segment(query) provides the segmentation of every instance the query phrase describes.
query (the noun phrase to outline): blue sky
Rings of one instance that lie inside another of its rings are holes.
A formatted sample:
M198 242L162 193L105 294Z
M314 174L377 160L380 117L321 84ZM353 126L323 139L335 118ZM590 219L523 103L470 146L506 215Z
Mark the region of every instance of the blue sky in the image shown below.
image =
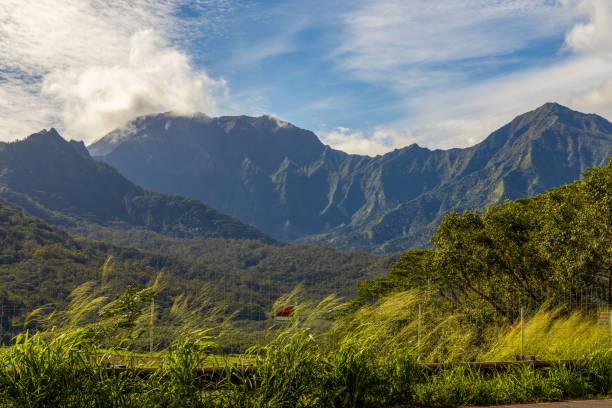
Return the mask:
M314 131L326 143L349 152L374 155L413 143L433 148L472 146L515 116L551 100L576 109L612 117L612 2L604 0L452 0L264 1L228 0L168 1L40 0L34 3L6 0L0 6L0 140L19 139L41 128L55 126L68 137L91 142L138 115L170 110L187 115L199 110L212 116L232 114L272 115Z

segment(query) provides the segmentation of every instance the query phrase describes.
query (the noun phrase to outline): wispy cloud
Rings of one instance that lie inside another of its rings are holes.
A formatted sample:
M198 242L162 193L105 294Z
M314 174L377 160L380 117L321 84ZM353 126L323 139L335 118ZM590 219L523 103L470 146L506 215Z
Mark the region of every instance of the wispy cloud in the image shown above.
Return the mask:
M580 2L580 8L588 12L591 17L589 22L582 24L578 24L566 35L566 43L568 47L582 55L585 59L589 57L598 59L598 63L606 63L608 70L590 77L591 81L597 81L597 84L579 92L570 98L570 105L579 109L601 113L612 119L612 3L604 0L593 0Z
M186 53L179 48L180 30L194 31L192 27L180 23L173 13L184 4L178 1L164 1L132 0L124 2L108 2L100 0L41 0L34 2L5 0L0 7L0 139L13 139L51 125L61 127L69 136L91 141L136 115L165 110L198 111L215 113L215 96L224 85L222 80L211 79L204 71L194 68Z
M325 142L353 153L378 154L415 142L430 147L470 146L513 117L548 101L556 101L577 109L612 116L612 2L605 0L502 0L490 1L454 0L387 0L254 2L247 0L39 0L34 2L6 0L0 2L0 140L14 139L49 126L59 127L67 136L90 141L137 115L160 111L202 111L208 114L269 114L275 112L301 126L319 128Z
M380 83L394 90L403 98L404 118L377 127L377 132L410 134L410 140L432 148L444 148L473 145L515 116L549 101L556 101L577 109L612 116L612 2L604 0L514 1L477 2L456 0L402 2L398 0L364 1L361 7L345 15L345 32L342 45L334 56L339 67L364 81ZM534 60L532 55L521 56L521 52L540 40L565 36L565 43L554 53L540 61ZM488 64L513 65L511 69L490 70ZM401 147L402 138L392 138L394 147ZM354 133L351 144L359 146L358 134ZM373 133L360 135L367 140L375 138Z
M445 83L455 81L457 76L466 75L458 68L464 63L471 67L476 59L499 56L519 50L537 40L563 31L575 16L559 4L549 1L515 0L503 0L492 2L478 2L467 0L442 0L438 1L418 0L408 2L400 0L367 0L354 10L347 12L343 19L344 31L343 40L336 52L339 66L359 77L369 81L375 80L389 82L398 87L417 87L421 84L431 86L432 82Z
M576 24L566 35L566 43L569 48L577 51L601 54L605 57L612 57L612 5L609 1L603 0L580 0L576 9L590 16L590 21Z
M192 68L186 55L170 47L154 31L144 30L131 35L129 53L113 65L98 65L52 71L43 78L42 95L51 97L62 105L60 113L62 121L72 134L84 139L99 136L107 132L140 114L171 110L180 113L188 114L200 111L215 114L215 100L214 96L223 85L223 81L213 80L205 73Z
M537 67L499 76L494 78L446 91L438 90L412 97L407 103L407 108L416 116L410 121L399 121L395 126L408 126L418 135L425 140L427 146L444 148L471 145L482 140L491 132L509 121L515 116L537 107L546 102L557 102L568 105L575 109L607 115L605 110L593 111L586 106L571 102L575 97L595 87L612 72L612 62L593 56L585 55L568 59L551 66Z

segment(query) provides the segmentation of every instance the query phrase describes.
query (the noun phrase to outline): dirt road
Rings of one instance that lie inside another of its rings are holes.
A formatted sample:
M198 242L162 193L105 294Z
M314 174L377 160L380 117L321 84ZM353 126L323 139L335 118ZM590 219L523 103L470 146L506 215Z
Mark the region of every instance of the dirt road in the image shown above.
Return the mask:
M511 405L498 405L493 407L500 408L601 408L608 407L612 408L612 399L608 399L604 400L595 400L573 401L556 402L548 403L525 404Z

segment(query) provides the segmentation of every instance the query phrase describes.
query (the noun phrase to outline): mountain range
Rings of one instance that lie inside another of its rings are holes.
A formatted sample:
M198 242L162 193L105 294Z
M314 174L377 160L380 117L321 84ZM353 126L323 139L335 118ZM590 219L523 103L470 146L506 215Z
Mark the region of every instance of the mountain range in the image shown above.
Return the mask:
M428 246L428 238L447 211L471 208L481 209L508 199L531 196L576 179L587 167L604 165L612 153L612 123L597 115L580 113L555 103L548 103L538 108L519 116L473 147L444 150L431 150L414 144L376 157L348 154L325 145L313 133L272 117L229 116L214 118L201 114L186 117L167 113L140 117L105 136L88 147L92 156L115 167L129 179L149 189L196 198L281 240L324 242L340 248L365 250L375 252L392 252Z
M110 165L93 160L82 142L66 142L54 128L36 133L23 140L10 143L0 143L0 197L20 205L33 214L60 226L71 227L84 222L124 228L142 228L170 236L188 238L205 238L209 237L251 239L271 243L275 240L253 227L214 209L209 205L196 200L147 190L131 182Z
M7 222L0 226L0 272L15 273L29 257L15 255L21 252L34 253L37 245L45 245L44 256L23 276L29 276L35 271L42 273L41 278L49 288L50 280L65 273L48 272L47 261L54 264L56 258L67 263L72 283L81 283L99 271L105 258L105 248L109 254L126 253L155 260L155 253L174 265L189 265L173 268L156 268L174 279L194 280L196 288L203 283L216 285L216 292L233 293L224 300L233 304L229 310L237 310L258 297L255 309L260 308L301 284L303 295L321 297L334 292L344 296L353 294L358 280L382 276L397 256L378 256L363 252L352 252L311 244L288 245L198 200L151 191L134 184L109 165L92 159L83 143L63 139L55 129L34 133L23 140L0 144L0 208L8 215L0 220ZM87 255L88 251L96 254L86 273L72 264ZM0 294L13 291L14 279L0 280ZM73 286L59 282L55 285L62 289L56 298L62 300ZM254 296L260 291L269 297ZM125 282L131 279L127 274L121 280ZM80 251L77 257L71 251Z

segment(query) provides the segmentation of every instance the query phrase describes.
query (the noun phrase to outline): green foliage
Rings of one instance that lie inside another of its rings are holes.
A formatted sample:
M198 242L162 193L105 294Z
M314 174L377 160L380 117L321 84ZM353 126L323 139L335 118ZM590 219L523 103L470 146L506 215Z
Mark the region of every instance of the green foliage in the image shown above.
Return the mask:
M552 305L564 304L575 294L588 289L598 298L594 300L607 304L612 296L612 163L604 167L589 169L583 179L528 199L521 199L488 208L483 213L469 210L462 213L451 212L445 216L431 239L434 251L409 251L402 255L401 261L395 264L387 277L362 283L359 287L359 299L373 301L389 294L413 288L425 288L450 304L473 314L477 304L484 303L486 308L508 320L517 318L520 307L532 312L545 303Z
M603 294L601 301L610 301L612 282L612 185L612 162L605 167L588 170L583 179L530 199L524 199L489 208L482 214L468 210L462 215L453 212L445 216L432 239L435 249L431 268L433 280L455 296L476 296L486 301L502 315L514 318L520 306L537 307L544 302L559 302L584 288L597 289Z
M184 325L194 326L200 325L211 326L224 333L220 341L225 350L239 351L248 348L255 337L264 337L272 316L272 304L281 296L301 284L303 300L320 299L333 292L349 297L360 279L382 275L394 257L381 257L363 253L352 253L314 245L274 246L251 240L229 240L223 239L191 240L167 237L144 230L127 230L89 225L88 230L83 223L79 232L98 238L147 249L151 252L75 238L14 206L0 202L0 302L2 340L7 343L18 328L22 327L28 313L40 307L61 310L68 308L85 312L89 303L103 297L115 296L131 285L150 286L160 275L155 317L154 346L161 349L169 345L174 327ZM88 296L71 300L70 295L77 287ZM153 251L171 254L180 258L152 253ZM88 282L98 282L93 286L82 286ZM29 327L36 328L36 321L32 320Z
M401 254L399 261L392 264L390 268L388 277L371 280L366 280L358 284L357 298L354 303L360 304L364 302L372 302L393 292L402 291L423 286L429 283L426 278L430 275L428 270L432 253L432 250L412 250Z
M131 328L135 327L137 318L142 315L144 306L148 306L151 301L158 296L152 288L148 288L142 289L138 284L131 284L126 289L123 295L105 306L100 313L102 319L115 319L117 322L116 326L119 328Z
M524 336L526 353L541 358L577 358L609 346L609 330L596 325L594 311L607 306L611 284L612 227L612 163L600 168L588 169L585 178L529 199L522 199L491 207L484 212L466 211L462 214L452 212L445 216L432 239L434 251L407 251L391 269L387 277L363 282L359 287L358 298L345 307L335 323L335 330L344 335L375 336L380 348L390 347L397 342L417 348L424 361L462 361L478 359L512 359L521 353L518 317L522 308L525 313ZM582 293L590 308L570 300L578 293Z
M283 333L267 346L250 350L255 356L257 370L249 372L226 366L226 374L215 380L200 376L198 372L215 344L206 331L184 333L162 355L162 360L155 373L149 376L138 376L131 372L109 375L106 370L111 349L99 350L95 338L82 329L66 331L50 331L20 336L15 344L0 350L0 405L10 407L98 407L102 406L151 407L330 407L345 408L389 406L396 403L430 405L483 405L555 400L609 395L612 390L612 360L608 351L591 354L581 363L570 367L561 364L540 370L525 366L490 373L478 371L461 364L434 373L418 368L415 357L408 350L391 352L373 348L374 342L351 336L330 344L327 337L313 337L306 331ZM127 359L128 368L137 367Z
M591 354L582 365L570 367L561 364L542 370L536 370L528 366L513 368L506 372L498 372L491 375L460 365L429 376L425 381L417 384L415 400L425 405L436 404L478 405L523 403L538 401L551 401L574 398L585 398L609 395L612 385L610 370L612 366L608 352Z
M212 351L216 349L216 344L208 334L209 330L201 330L184 333L171 345L165 354L163 361L155 380L163 386L164 406L186 406L193 407L210 405L210 398L206 398L206 395L202 393L202 379L198 372L204 365Z

